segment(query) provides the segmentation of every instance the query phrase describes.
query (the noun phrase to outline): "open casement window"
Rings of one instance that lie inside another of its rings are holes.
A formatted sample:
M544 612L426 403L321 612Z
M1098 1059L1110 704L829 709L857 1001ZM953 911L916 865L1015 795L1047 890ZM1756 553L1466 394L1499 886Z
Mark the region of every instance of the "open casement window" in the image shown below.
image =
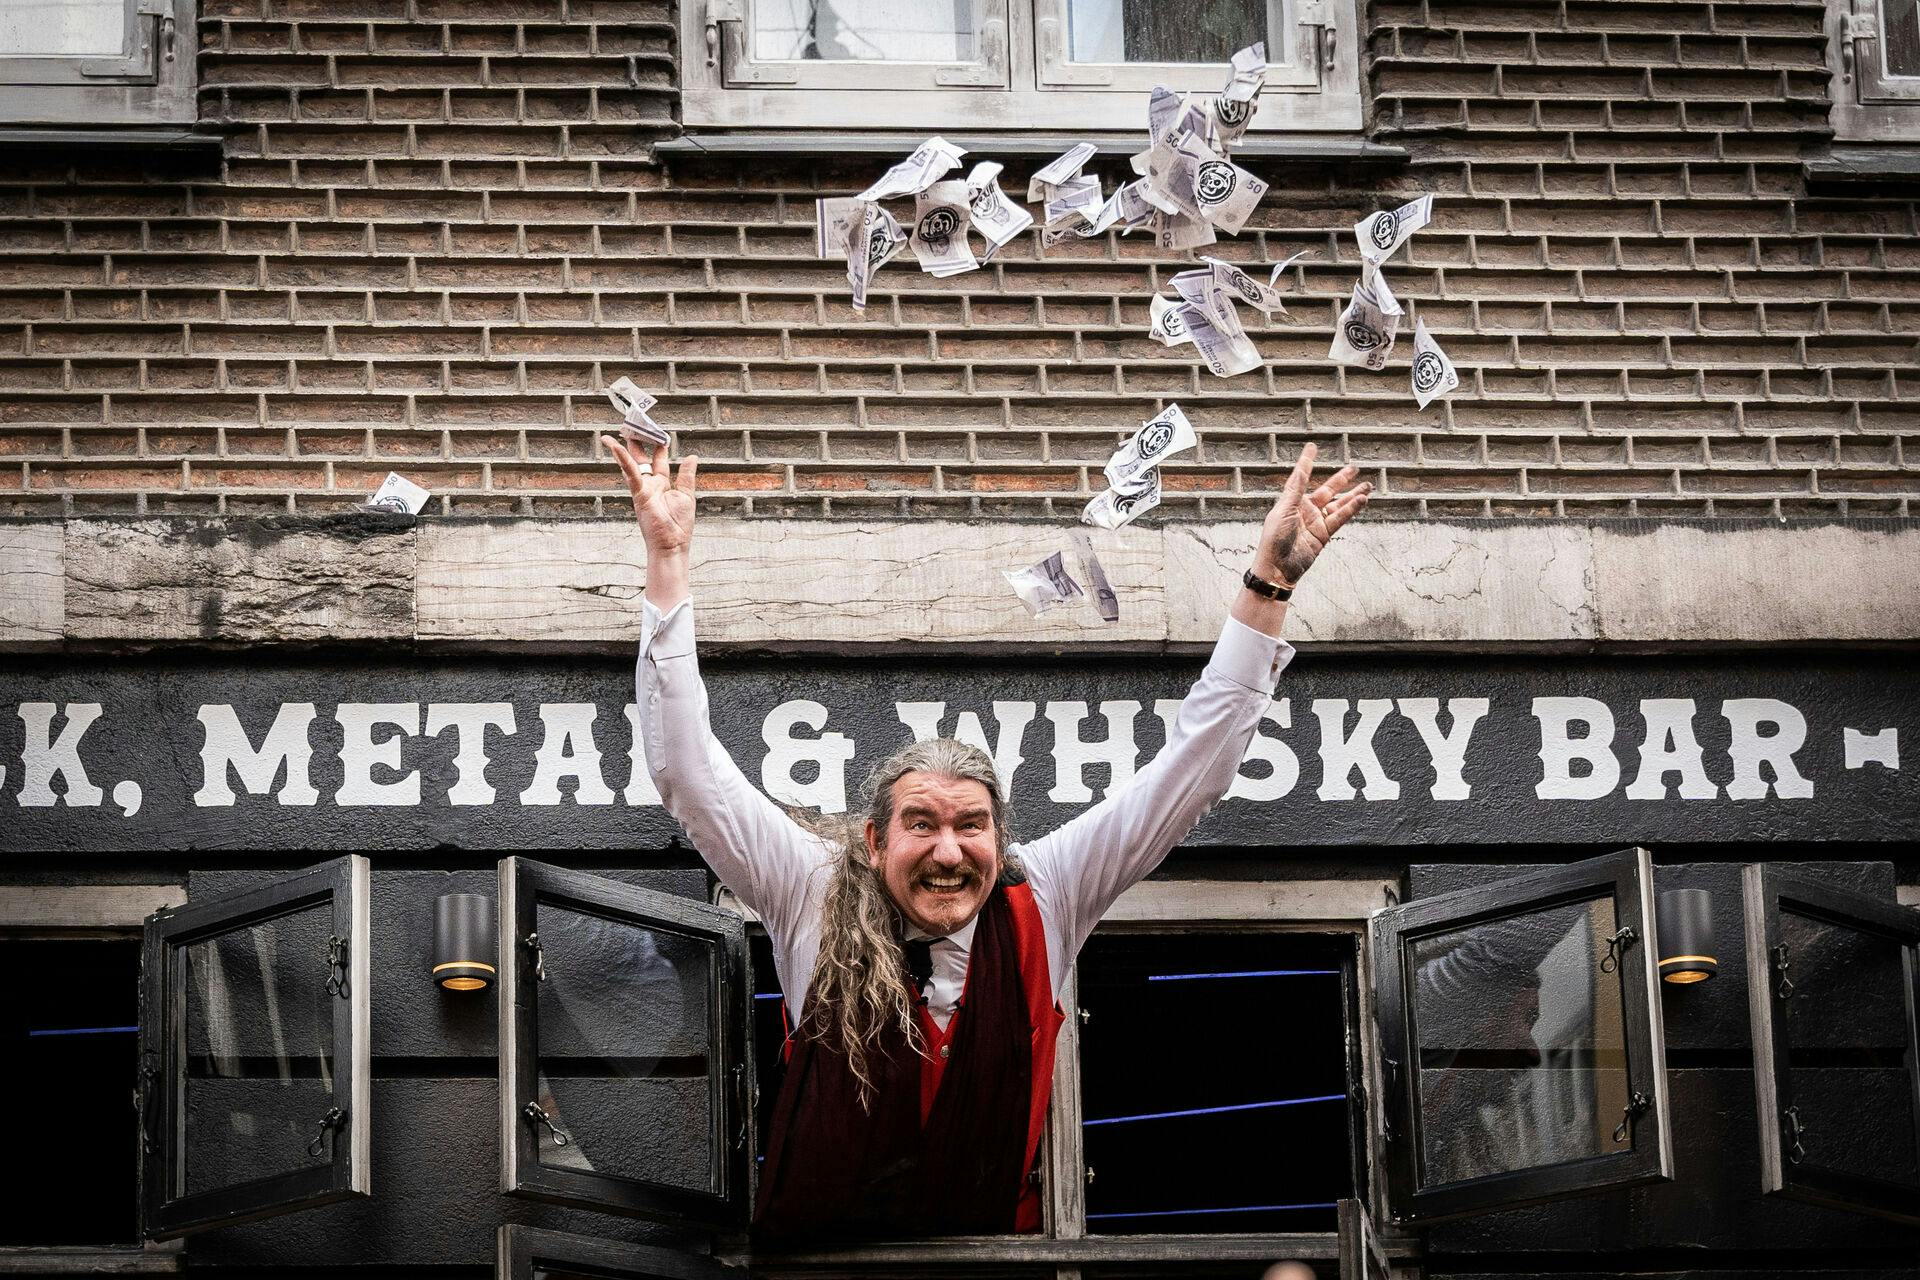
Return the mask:
M0 124L117 125L192 122L196 117L194 59L197 0L6 0L0 7Z
M1356 130L1361 127L1355 0L1215 0L1175 5L1156 0L689 0L682 6L683 118L690 127L822 127L847 129L1119 131L1144 135L1146 95L1155 85L1217 94L1228 80L1230 55L1257 41L1266 43L1269 71L1251 131Z
M1832 55L1834 105L1832 114L1837 136L1840 140L1920 143L1920 0L1828 0L1829 49Z
M684 899L520 858L507 858L499 869L502 1191L552 1202L721 1229L743 1228L751 1203L753 1089L747 1039L749 991L744 924L736 915Z
M370 1194L369 861L353 855L284 877L261 888L164 909L149 917L144 930L141 1027L142 1193L145 1234L159 1240Z
M745 1271L725 1266L703 1256L659 1248L591 1238L509 1223L498 1228L495 1280L745 1280Z
M1671 1178L1672 1160L1652 921L1650 857L1636 849L1383 910L1372 918L1373 966L1380 1034L1388 1198L1395 1220L1416 1223Z
M1744 871L1745 921L1763 1190L1768 1193L1920 1224L1920 1040L1917 1036L1916 968L1920 963L1920 912L1854 892L1823 886L1775 867L1755 864Z

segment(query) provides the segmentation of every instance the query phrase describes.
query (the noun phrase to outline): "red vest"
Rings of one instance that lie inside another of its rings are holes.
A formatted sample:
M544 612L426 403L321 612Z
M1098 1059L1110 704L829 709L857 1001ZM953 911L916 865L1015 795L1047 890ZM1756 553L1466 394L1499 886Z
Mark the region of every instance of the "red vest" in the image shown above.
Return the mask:
M1021 984L1026 997L1028 1019L1032 1037L1032 1080L1025 1166L1031 1169L1044 1131L1048 1112L1058 1033L1066 1017L1052 997L1049 960L1043 923L1028 885L1021 884L1005 888L1016 936ZM924 1123L944 1074L946 1060L940 1051L949 1043L965 1010L958 1007L942 1032L924 1004L919 1009L920 1026L931 1056L921 1075L921 1115ZM1042 1227L1039 1185L1029 1179L1023 1188L1016 1230L1033 1233Z
M791 1035L783 1048L790 1067L776 1107L755 1226L774 1234L804 1232L817 1222L830 1233L840 1227L856 1234L907 1234L893 1225L912 1215L913 1195L901 1201L898 1186L863 1180L903 1166L890 1160L913 1149L915 1128L945 1151L960 1153L948 1144L978 1138L980 1159L1005 1159L1003 1187L1019 1186L1010 1221L1016 1231L1038 1231L1042 1221L1038 1184L1018 1174L1031 1169L1046 1123L1059 1029L1065 1018L1052 999L1045 931L1028 885L1000 886L1004 909L977 928L961 1000L943 1031L922 1005L918 1016L927 1051L915 1064L885 1072L896 1079L907 1073L918 1079L917 1100L884 1092L871 1112L856 1111L847 1095L845 1069L811 1040L800 1055ZM1026 1116L987 1112L955 1129L956 1108L976 1107L1005 1086L988 1083L1025 1065ZM959 1045L979 1072L959 1095L942 1096L949 1049ZM1018 1019L1019 1026L968 1024L968 1017ZM963 1181L978 1171L963 1158L951 1171ZM805 1155L820 1141L833 1141L829 1158ZM975 1205L990 1218L1007 1214L961 1196L958 1202ZM794 1146L796 1125L814 1135ZM1007 1226L978 1226L946 1230L1007 1230ZM876 1199L861 1188L891 1187ZM992 960L982 961L984 945L994 947ZM828 1138L828 1133L848 1135L847 1143ZM985 1045L1016 1046L987 1051Z

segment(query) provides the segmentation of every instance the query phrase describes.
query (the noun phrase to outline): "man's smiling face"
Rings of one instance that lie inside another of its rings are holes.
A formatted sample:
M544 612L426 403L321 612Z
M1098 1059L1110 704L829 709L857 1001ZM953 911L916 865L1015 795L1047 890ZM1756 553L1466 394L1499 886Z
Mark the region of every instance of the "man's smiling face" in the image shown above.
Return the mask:
M909 771L892 784L892 814L884 834L868 822L866 836L871 865L879 872L888 894L908 922L932 936L946 936L972 919L983 907L999 874L998 835L994 825L992 797L983 783L924 771Z

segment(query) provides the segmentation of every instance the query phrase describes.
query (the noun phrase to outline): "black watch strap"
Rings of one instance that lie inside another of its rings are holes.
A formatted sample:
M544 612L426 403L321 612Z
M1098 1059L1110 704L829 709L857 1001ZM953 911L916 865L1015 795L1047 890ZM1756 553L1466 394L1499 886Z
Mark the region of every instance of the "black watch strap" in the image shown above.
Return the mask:
M1278 601L1286 601L1290 599L1294 588L1283 586L1256 576L1250 568L1243 573L1243 583L1246 588L1263 597Z

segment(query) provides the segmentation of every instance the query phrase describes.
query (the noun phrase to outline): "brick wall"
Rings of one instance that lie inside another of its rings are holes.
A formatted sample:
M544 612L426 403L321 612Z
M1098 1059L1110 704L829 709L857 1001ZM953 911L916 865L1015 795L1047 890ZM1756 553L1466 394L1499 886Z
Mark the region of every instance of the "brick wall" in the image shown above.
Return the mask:
M1920 514L1920 234L1913 200L1808 198L1799 159L1826 139L1823 7L1817 0L1381 3L1369 9L1374 136L1412 151L1408 165L1254 164L1276 188L1224 256L1265 261L1310 248L1292 320L1252 328L1267 369L1225 381L1145 339L1148 300L1182 264L1134 238L1008 248L989 269L941 281L900 260L883 271L865 317L850 312L842 270L812 257L813 198L861 187L886 162L648 161L647 144L674 132L673 10L648 0L202 0L202 118L228 137L218 162L84 160L53 150L0 157L0 510L10 514L323 511L353 504L393 468L432 488L435 514L621 515L625 504L590 430L612 418L596 389L624 372L664 396L660 417L702 458L709 508L750 514L1062 516L1078 510L1115 439L1170 398L1185 403L1205 438L1196 458L1169 469L1165 517L1232 517L1258 510L1303 438L1364 467L1381 488L1376 510L1407 516ZM1457 361L1466 384L1422 415L1406 390L1405 348L1384 375L1336 369L1324 357L1355 266L1348 226L1368 210L1432 189L1437 217L1389 276Z

